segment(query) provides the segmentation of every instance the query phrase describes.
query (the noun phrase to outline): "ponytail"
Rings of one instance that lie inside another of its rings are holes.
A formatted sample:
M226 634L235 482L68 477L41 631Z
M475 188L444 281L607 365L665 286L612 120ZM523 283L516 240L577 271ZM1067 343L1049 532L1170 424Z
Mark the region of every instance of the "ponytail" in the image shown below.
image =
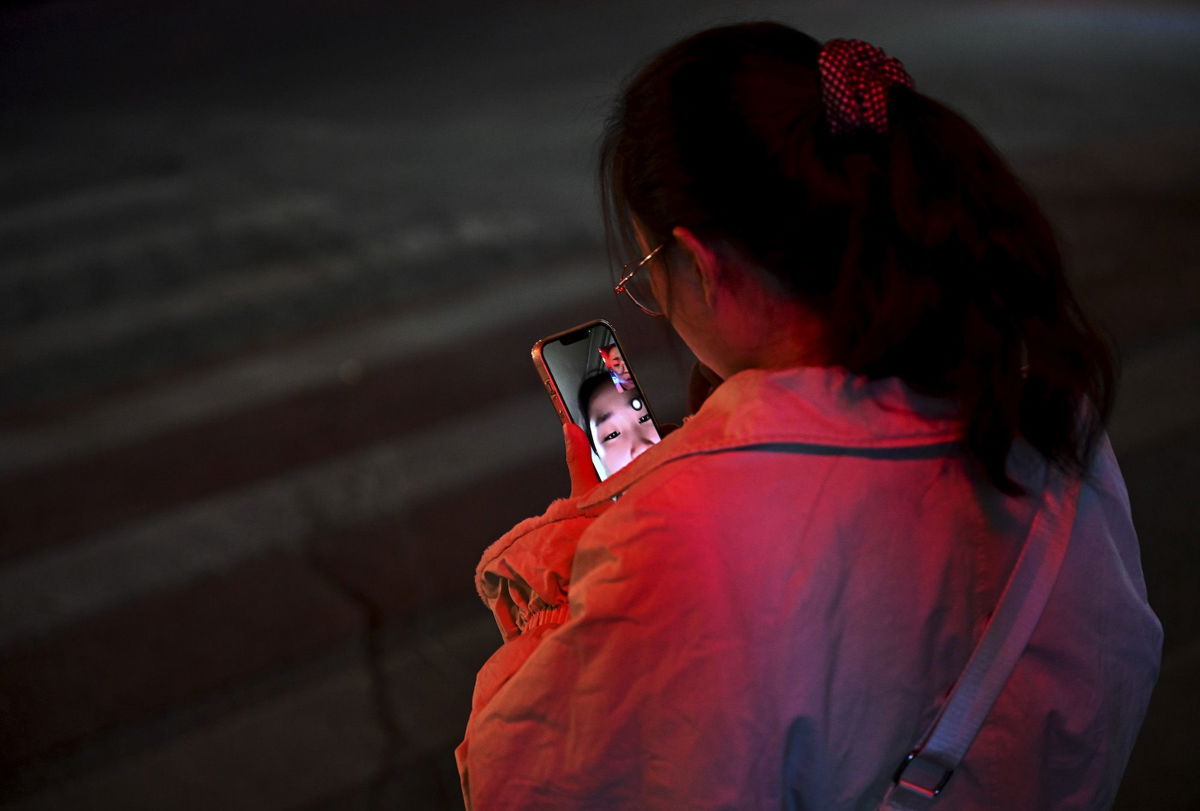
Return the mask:
M871 378L897 376L918 391L957 400L968 451L995 485L1010 494L1019 490L1005 469L1012 442L1021 436L1056 466L1082 471L1111 410L1116 373L1113 350L1085 317L1068 285L1054 233L1040 209L993 147L959 115L909 87L903 68L871 47L853 46L838 64L866 63L870 116L831 110L823 100L821 44L796 30L770 22L711 28L659 53L626 87L603 140L599 175L610 252L635 254L631 224L635 215L653 242L666 242L673 227L683 225L702 237L724 240L769 272L823 321L827 362Z

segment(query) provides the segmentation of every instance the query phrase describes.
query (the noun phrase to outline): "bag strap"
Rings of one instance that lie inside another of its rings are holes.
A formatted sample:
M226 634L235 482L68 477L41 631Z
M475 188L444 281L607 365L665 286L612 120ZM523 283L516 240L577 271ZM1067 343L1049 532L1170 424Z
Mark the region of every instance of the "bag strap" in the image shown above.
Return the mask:
M1024 650L1042 614L1061 567L1073 527L1081 482L1078 477L1067 478L1050 465L1044 498L991 619L942 708L918 746L901 763L878 809L882 811L930 809L970 746Z

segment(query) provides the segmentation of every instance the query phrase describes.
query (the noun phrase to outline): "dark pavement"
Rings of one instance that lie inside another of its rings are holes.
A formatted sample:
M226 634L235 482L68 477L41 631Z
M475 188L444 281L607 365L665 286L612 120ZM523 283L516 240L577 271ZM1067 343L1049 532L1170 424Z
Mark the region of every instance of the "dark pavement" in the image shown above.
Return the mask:
M780 18L819 37L866 37L903 59L921 88L965 112L1009 157L1057 223L1082 300L1122 346L1124 377L1111 433L1133 501L1150 595L1167 629L1164 671L1117 806L1123 809L1200 808L1193 730L1200 726L1199 525L1200 514L1200 7L1190 2L612 2L414 3L299 1L160 3L110 0L6 4L0 12L0 807L7 809L287 809L452 808L460 805L451 751L462 733L474 671L500 640L472 590L473 565L490 539L566 490L558 428L527 357L535 338L595 316L613 319L659 412L679 417L687 356L665 333L611 296L591 170L607 104L622 78L652 51L700 27L741 19Z

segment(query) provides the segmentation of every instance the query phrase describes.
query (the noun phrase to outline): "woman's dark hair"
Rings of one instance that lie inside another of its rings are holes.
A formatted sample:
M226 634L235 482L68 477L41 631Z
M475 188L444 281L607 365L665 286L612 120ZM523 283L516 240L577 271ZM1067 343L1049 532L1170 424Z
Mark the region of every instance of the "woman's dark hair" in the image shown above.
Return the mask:
M589 422L589 413L592 399L600 388L605 385L614 386L613 378L608 371L602 370L588 375L581 382L577 396L577 404L579 412L585 422ZM584 431L594 450L595 446L589 425L585 424Z
M872 378L898 376L918 391L959 401L969 452L1004 492L1020 492L1005 470L1012 442L1020 435L1050 461L1068 470L1082 471L1111 409L1116 372L1112 349L1084 315L1069 287L1054 234L1043 213L1000 156L970 124L945 106L913 90L896 86L889 91L889 127L884 134L832 136L826 125L817 65L821 44L801 32L776 23L750 23L706 30L661 52L628 82L607 128L601 149L600 184L610 253L624 257L636 254L634 217L652 244L667 242L674 226L685 226L701 238L726 244L778 278L824 322L826 362Z
M597 390L604 384L613 385L612 379L608 371L596 371L585 377L580 384L577 396L577 408L584 421L588 420L591 401Z

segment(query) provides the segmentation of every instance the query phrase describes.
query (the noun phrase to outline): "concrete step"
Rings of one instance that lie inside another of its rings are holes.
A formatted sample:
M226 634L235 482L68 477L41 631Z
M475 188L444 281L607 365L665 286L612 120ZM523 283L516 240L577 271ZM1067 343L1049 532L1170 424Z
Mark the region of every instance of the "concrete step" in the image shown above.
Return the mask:
M321 654L326 648L366 634L366 620L359 607L332 585L300 555L270 552L231 570L196 577L171 589L140 595L36 638L0 647L0 696L0 793L10 793L56 777L64 760L82 760L90 742L145 724L160 716L169 720L172 713L286 665Z
M361 662L348 661L332 671L297 685L279 685L277 692L235 712L202 719L192 727L82 773L64 775L30 794L10 795L3 808L24 810L63 808L116 809L214 809L283 811L311 802L314 798L340 794L370 781L388 750L388 742L376 714L369 675Z
M227 284L249 268L345 248L346 239L337 226L336 214L327 201L314 196L294 195L219 210L207 210L201 205L177 212L169 219L148 216L134 207L124 211L114 199L116 210L104 212L118 225L91 229L71 216L81 207L72 199L61 200L63 222L39 240L34 229L20 231L11 222L37 219L50 203L42 202L31 209L8 209L7 245L0 245L0 328L6 332L102 307L151 301L180 288L220 280ZM68 242L61 238L63 232L73 234Z
M272 550L174 585L143 593L32 638L2 646L0 676L0 798L27 796L95 769L108 770L110 760L134 760L170 739L185 738L220 714L241 712L220 698L352 645L369 677L381 719L377 726L408 752L446 751L465 722L475 670L500 639L494 623L475 597L471 573L485 544L517 520L541 510L550 494L566 490L558 452L456 487L372 521L331 530L311 539L306 550ZM470 644L459 644L445 631L446 614L468 618ZM415 637L422 641L420 653L407 649Z
M350 382L334 379L326 386L310 388L144 436L110 448L77 455L0 477L0 560L11 560L26 552L46 553L52 547L180 508L185 505L310 468L352 452L390 444L429 431L435 438L450 430L442 423L447 416L461 414L460 426L491 425L477 393L490 392L492 408L511 399L534 399L531 417L543 416L539 390L524 351L531 342L528 326L510 325L483 334L488 344L509 355L502 361L478 364L479 336L464 336L431 353L393 361L348 367L356 376ZM434 380L446 369L473 370L471 374L452 374L436 386L422 386L414 381ZM472 467L470 460L463 460L464 473ZM119 469L121 476L105 475Z
M386 641L374 665L353 651L335 650L293 670L258 678L233 705L198 705L186 723L168 724L156 730L153 723L126 737L124 753L113 763L101 758L58 773L54 779L0 795L1 808L24 811L67 807L97 809L245 809L462 808L451 751L464 729L475 671L500 641L494 622L475 605L447 602L399 636ZM386 699L381 702L374 673L384 673L389 681Z
M23 638L40 635L144 594L176 587L200 575L232 569L244 560L275 551L297 551L319 533L372 520L402 510L466 480L498 473L556 449L562 441L555 431L534 433L518 427L544 425L549 418L544 394L532 386L532 393L503 401L484 412L442 420L421 433L404 435L247 485L186 502L129 523L18 557L0 570L0 647Z
M482 548L493 537L565 489L556 422L528 362L527 349L537 335L595 314L596 274L590 262L544 283L521 275L479 289L450 306L363 323L156 384L29 419L3 433L9 469L0 488L13 512L0 537L8 553L0 567L0 661L2 796L23 796L143 751L146 728L165 730L155 740L186 734L192 710L270 672L286 670L353 639L376 639L387 628L474 596L470 573ZM527 322L555 319L532 332ZM611 305L611 296L601 283L597 292Z
M475 216L438 227L418 225L372 241L330 248L313 228L287 227L297 233L281 236L271 256L231 258L192 245L180 249L198 272L161 288L127 279L112 284L111 300L88 301L87 286L97 278L86 265L64 263L73 275L65 280L46 276L45 287L56 295L85 297L77 301L45 302L19 326L0 333L0 413L10 413L202 361L233 356L252 347L320 326L362 317L429 296L449 270L467 287L483 282L501 266L578 260L580 239L555 233L550 244L529 222L502 217L486 221ZM604 273L601 252L591 247L597 283ZM229 244L252 252L254 240L233 236ZM10 286L28 286L23 278Z
M611 315L615 310L596 256L586 249L551 261L550 267L527 267L508 273L496 271L449 299L431 293L417 294L400 305L376 312L372 317L306 331L293 338L224 361L181 370L176 374L117 387L115 391L75 402L32 410L0 420L0 473L45 466L71 456L86 456L165 431L221 418L314 389L334 389L352 384L388 364L409 363L426 354L436 355L440 346L472 341L486 347L489 332L532 320L525 342L567 324L580 313ZM527 363L527 345L509 357L495 353L500 363ZM455 372L468 375L469 364Z

